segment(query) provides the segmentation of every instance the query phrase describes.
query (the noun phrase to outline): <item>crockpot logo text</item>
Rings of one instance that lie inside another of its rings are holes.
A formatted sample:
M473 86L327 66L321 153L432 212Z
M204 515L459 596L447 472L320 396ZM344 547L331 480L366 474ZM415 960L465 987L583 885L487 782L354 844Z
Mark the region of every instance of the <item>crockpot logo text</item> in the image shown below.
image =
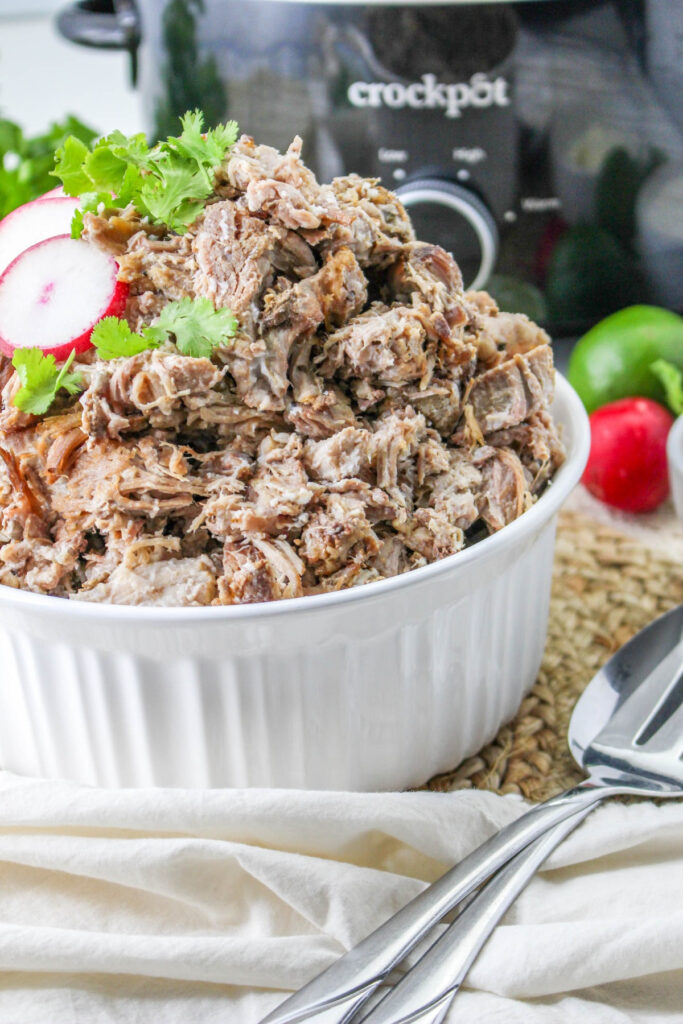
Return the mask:
M354 107L386 107L394 109L443 109L446 117L458 118L464 108L487 108L493 106L506 106L510 105L509 82L501 76L491 81L485 73L475 73L468 82L452 83L440 83L435 74L424 74L420 81L407 84L396 82L382 83L354 82L349 86L347 94L350 102Z

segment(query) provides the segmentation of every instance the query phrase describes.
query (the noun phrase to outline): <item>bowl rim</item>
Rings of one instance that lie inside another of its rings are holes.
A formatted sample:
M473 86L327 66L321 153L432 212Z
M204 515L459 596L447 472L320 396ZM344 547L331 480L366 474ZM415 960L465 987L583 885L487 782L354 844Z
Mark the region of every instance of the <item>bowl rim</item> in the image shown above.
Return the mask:
M0 609L7 608L54 617L65 615L74 620L142 624L227 622L238 620L255 620L326 611L335 606L358 604L436 578L476 561L490 558L537 532L559 509L581 477L587 461L590 444L590 431L588 417L580 398L566 379L556 371L556 393L566 410L566 418L571 425L571 445L567 458L536 503L510 524L471 547L437 561L396 576L337 591L259 603L223 606L201 606L194 607L122 605L73 601L59 597L38 594L0 584Z

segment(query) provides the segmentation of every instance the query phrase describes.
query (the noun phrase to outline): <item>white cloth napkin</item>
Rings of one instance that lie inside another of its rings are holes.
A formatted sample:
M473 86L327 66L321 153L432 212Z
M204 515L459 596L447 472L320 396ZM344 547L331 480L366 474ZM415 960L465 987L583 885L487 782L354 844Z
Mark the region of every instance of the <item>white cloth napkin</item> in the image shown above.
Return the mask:
M477 792L362 795L281 791L105 791L57 782L28 780L0 772L0 1023L5 1024L211 1024L255 1024L290 992L326 966L491 833L524 811L523 801ZM449 1024L552 1024L680 1021L683 1017L683 806L613 803L596 811L557 851L499 927L474 966L448 1017Z

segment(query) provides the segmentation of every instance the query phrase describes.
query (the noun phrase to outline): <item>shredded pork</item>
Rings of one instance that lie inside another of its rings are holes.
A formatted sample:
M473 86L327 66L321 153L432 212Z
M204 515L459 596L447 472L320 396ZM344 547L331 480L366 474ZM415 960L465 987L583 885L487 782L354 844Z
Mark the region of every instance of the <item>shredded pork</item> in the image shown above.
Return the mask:
M454 258L438 246L416 241L408 216L396 197L374 181L351 175L321 186L303 162L298 138L284 155L243 136L217 175L214 195L190 230L181 237L141 222L132 209L85 215L85 239L113 254L130 289L126 316L134 331L150 323L171 300L202 297L235 312L240 329L210 359L185 357L171 344L127 358L102 361L92 351L76 360L87 386L79 397L62 396L45 417L26 415L11 404L19 383L8 360L0 356L0 580L3 584L72 599L130 604L197 605L267 601L325 592L386 578L450 555L517 518L533 503L565 456L549 411L554 385L552 353L546 333L522 315L501 312L487 293L465 293Z

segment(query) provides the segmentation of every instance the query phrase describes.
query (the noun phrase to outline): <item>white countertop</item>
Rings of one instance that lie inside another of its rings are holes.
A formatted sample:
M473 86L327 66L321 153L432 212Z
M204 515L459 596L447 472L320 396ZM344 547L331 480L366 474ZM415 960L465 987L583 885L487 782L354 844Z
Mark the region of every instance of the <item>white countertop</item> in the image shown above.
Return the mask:
M0 1L0 115L17 122L31 133L39 133L52 122L71 112L99 131L108 132L117 128L128 134L144 129L139 98L129 83L129 59L126 53L89 49L67 42L59 36L52 17L45 14L13 16L6 13L9 7L17 6ZM41 6L64 7L65 2L49 4L41 0Z

